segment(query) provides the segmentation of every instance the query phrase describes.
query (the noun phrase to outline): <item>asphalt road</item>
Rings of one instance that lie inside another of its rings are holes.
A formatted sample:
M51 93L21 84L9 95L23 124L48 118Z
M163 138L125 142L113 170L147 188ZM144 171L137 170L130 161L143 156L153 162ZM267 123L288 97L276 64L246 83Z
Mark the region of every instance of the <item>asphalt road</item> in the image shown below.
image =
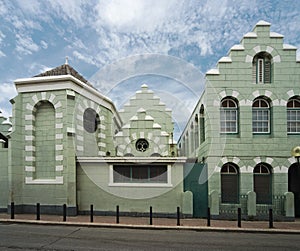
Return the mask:
M214 232L203 232L176 230L150 230L128 229L83 227L65 226L34 225L18 224L0 224L0 250L60 250L152 250L181 250L257 250L300 250L300 235L290 234L264 234L248 233Z

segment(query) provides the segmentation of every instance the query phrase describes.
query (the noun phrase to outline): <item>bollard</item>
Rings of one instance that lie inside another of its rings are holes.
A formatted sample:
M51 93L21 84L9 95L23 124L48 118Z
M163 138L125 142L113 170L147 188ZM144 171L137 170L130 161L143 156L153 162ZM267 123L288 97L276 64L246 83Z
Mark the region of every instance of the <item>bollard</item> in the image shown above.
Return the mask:
M10 207L11 215L11 219L15 219L15 213L14 202L11 202L11 209Z
M211 226L210 220L211 220L210 208L208 206L207 211L207 225L208 227Z
M241 208L238 208L238 227L241 228Z
M94 213L93 212L93 206L91 203L90 208L90 222L93 222L94 221L93 217Z
M65 222L66 221L67 213L67 208L66 204L63 204L63 221Z
M177 226L180 226L180 207L177 207Z
M271 208L269 210L269 228L273 228L274 227L273 224L273 212Z
M36 206L36 220L40 220L40 203L37 203Z
M116 223L119 224L119 205L117 205L116 208Z
M150 225L154 224L153 223L152 218L153 217L152 212L152 206L150 206Z

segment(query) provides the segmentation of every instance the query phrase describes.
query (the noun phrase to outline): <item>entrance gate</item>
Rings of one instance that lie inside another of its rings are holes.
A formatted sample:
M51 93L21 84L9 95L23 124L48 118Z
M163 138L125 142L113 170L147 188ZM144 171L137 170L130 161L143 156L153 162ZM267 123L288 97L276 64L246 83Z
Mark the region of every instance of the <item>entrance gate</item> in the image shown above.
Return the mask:
M208 192L207 171L207 167L205 164L201 163L186 163L184 169L184 191L191 191L193 194L193 217L198 218L203 218L207 217L208 197Z

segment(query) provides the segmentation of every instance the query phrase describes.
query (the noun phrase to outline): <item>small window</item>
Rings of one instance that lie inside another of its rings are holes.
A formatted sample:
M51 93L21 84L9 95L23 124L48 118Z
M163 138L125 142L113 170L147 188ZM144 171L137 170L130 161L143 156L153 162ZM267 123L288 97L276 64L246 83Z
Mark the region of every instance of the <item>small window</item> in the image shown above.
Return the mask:
M87 108L84 113L83 116L83 125L85 130L90 133L94 133L97 129L100 121L99 116L96 112L96 111L90 108Z
M287 104L287 130L288 134L296 134L300 133L300 102L299 98L292 98L294 99L290 99Z
M221 197L222 203L238 203L239 201L239 176L238 167L233 164L229 163L226 163L221 169Z
M237 127L238 127L237 124L238 108L237 104L233 99L227 98L221 102L220 115L220 129L221 133L236 133L238 132Z
M145 152L149 147L149 144L147 140L145 139L139 139L138 141L137 139L136 145L136 149L141 152Z
M254 169L254 191L256 194L256 200L257 204L271 204L272 202L272 176L271 169L268 165L264 164L258 164Z
M204 107L205 106L201 105L200 112L200 124L199 122L200 130L200 144L202 144L205 140L205 112Z
M199 127L198 118L198 114L196 114L195 117L195 124L194 128L195 140L194 138L195 142L195 148L196 150L199 146Z
M269 104L265 99L261 98L254 100L252 107L252 125L253 133L270 133L270 108Z

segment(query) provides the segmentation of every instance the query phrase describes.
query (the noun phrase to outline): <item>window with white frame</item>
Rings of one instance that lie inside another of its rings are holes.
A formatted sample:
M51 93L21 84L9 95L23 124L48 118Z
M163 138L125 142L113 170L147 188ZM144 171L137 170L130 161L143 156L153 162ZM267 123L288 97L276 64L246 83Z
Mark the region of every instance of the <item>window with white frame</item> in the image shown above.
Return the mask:
M258 98L253 102L252 109L252 127L253 133L257 134L262 133L270 133L270 106L268 101L262 98Z
M288 134L296 134L300 133L300 99L298 98L293 98L289 100L287 104L287 130Z
M114 165L113 168L113 182L116 183L168 183L168 170L167 165Z
M220 132L223 133L237 133L238 131L237 121L238 119L238 109L237 102L234 100L230 98L226 98L221 101L220 115Z

